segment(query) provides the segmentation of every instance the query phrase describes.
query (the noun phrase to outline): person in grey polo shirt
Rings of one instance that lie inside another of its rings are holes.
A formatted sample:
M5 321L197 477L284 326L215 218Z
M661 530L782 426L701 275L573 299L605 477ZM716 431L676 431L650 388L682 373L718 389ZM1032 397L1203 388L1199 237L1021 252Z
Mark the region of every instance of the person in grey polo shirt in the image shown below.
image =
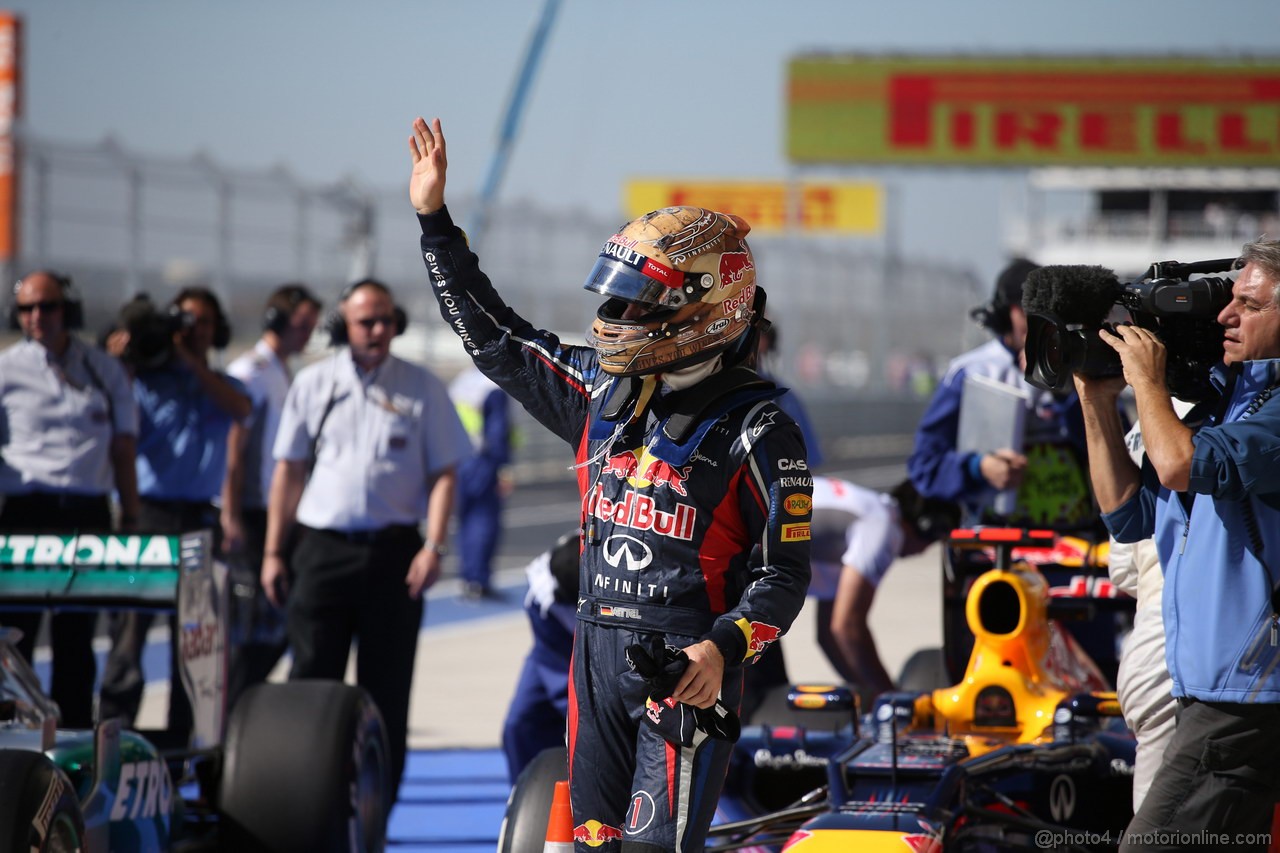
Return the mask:
M277 462L268 505L268 525L261 580L266 594L278 607L287 600L287 633L294 658L290 678L343 678L352 640L358 638L357 681L370 692L386 722L392 757L392 791L398 789L406 751L408 709L417 635L423 614L422 592L438 579L455 489L455 466L470 450L470 443L442 382L427 370L391 355L390 343L405 321L385 284L367 279L348 287L327 327L335 343L346 345L331 357L301 370L289 390L273 450ZM426 541L418 530L425 518Z
M4 497L0 530L35 532L106 532L112 529L111 492L119 493L121 526L133 526L140 511L135 466L138 413L125 370L116 359L70 334L82 325L81 307L69 278L39 269L23 277L15 286L9 325L22 331L24 340L0 353L0 492ZM60 705L63 726L85 728L93 726L93 688L97 670L92 645L96 613L58 613L51 616L50 635L53 659L50 695ZM24 630L19 650L30 660L42 614L3 612L0 621Z

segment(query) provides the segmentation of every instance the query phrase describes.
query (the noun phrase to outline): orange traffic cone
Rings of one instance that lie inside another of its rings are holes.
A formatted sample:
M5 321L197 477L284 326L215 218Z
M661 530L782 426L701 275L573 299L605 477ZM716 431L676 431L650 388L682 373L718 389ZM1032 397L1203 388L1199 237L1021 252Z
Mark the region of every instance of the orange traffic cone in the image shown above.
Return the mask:
M574 835L573 820L570 802L569 786L567 781L556 781L552 803L550 809L544 848L544 853L571 853L574 849Z

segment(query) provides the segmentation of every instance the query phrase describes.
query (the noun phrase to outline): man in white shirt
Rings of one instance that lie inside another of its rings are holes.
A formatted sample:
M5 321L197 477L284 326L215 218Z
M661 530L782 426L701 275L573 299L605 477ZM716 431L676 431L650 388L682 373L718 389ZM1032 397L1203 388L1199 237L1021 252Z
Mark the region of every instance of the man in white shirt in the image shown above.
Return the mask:
M263 315L263 334L252 349L231 362L226 373L242 382L253 403L252 414L242 422L233 423L229 431L226 475L221 496L221 519L224 551L240 560L256 589L252 622L247 627L245 642L238 645L228 673L228 708L248 686L264 681L287 647L282 614L263 596L259 581L267 525L267 500L275 464L272 452L285 400L292 378L288 360L304 350L320 318L322 303L306 286L294 282L277 288L268 298Z
M124 368L114 357L77 339L71 332L82 324L81 307L69 279L52 271L35 271L23 277L15 287L9 325L22 331L24 340L0 354L0 489L4 504L0 522L2 532L109 532L112 526L110 497L113 490L119 493L121 526L129 527L137 523L139 503L135 466L139 413ZM52 616L50 632L53 660L50 694L59 705L65 727L87 728L93 726L93 693L97 667L91 643L97 614L61 613ZM42 613L0 613L0 621L25 631L19 649L30 660Z
M406 753L408 708L417 636L423 614L422 592L438 579L455 488L457 463L470 452L470 443L442 382L426 369L392 356L389 344L406 322L384 283L366 279L347 288L328 327L334 342L345 345L334 356L300 370L288 393L274 449L277 464L271 488L261 582L267 597L279 607L288 599L287 624L293 663L290 678L343 678L352 640L357 639L357 682L368 690L384 716L392 755L392 791L397 791ZM418 530L425 518L426 541Z

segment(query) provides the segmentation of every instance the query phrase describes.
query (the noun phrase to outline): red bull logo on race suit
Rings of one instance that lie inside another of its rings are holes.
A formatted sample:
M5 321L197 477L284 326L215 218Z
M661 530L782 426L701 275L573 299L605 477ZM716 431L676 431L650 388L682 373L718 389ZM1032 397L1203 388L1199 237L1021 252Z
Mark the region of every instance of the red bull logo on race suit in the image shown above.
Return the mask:
M575 842L581 841L593 848L598 847L610 841L620 841L623 837L623 832L619 828L603 824L593 819L574 827L573 834Z
M616 501L603 496L603 487L598 484L586 497L586 514L623 527L646 531L651 530L660 535L688 541L693 538L696 523L697 509L686 504L676 504L674 512L658 510L654 498L628 490L622 500Z
M693 466L677 469L666 462L650 455L646 447L635 451L629 451L609 457L605 462L601 472L625 480L634 488L663 487L670 488L674 493L684 496L688 494L685 483Z
M762 653L768 646L779 639L783 633L778 627L766 623L754 622L743 618L737 620L735 624L739 627L747 641L747 651L746 658Z

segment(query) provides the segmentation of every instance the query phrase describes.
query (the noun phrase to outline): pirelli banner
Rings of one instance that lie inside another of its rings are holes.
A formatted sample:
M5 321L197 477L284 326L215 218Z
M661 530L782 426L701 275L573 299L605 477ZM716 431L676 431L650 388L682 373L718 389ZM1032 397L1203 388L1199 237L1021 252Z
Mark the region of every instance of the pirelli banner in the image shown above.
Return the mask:
M837 55L796 57L788 64L787 155L794 163L1007 166L1027 167L1049 165L1171 167L1274 167L1280 158L1280 56L1259 61L1204 58L1076 58L890 57Z
M883 193L880 184L863 182L805 182L792 185L786 182L634 180L626 184L624 203L627 216L633 218L664 207L690 205L739 215L749 223L754 234L795 230L807 232L876 236L883 230Z

